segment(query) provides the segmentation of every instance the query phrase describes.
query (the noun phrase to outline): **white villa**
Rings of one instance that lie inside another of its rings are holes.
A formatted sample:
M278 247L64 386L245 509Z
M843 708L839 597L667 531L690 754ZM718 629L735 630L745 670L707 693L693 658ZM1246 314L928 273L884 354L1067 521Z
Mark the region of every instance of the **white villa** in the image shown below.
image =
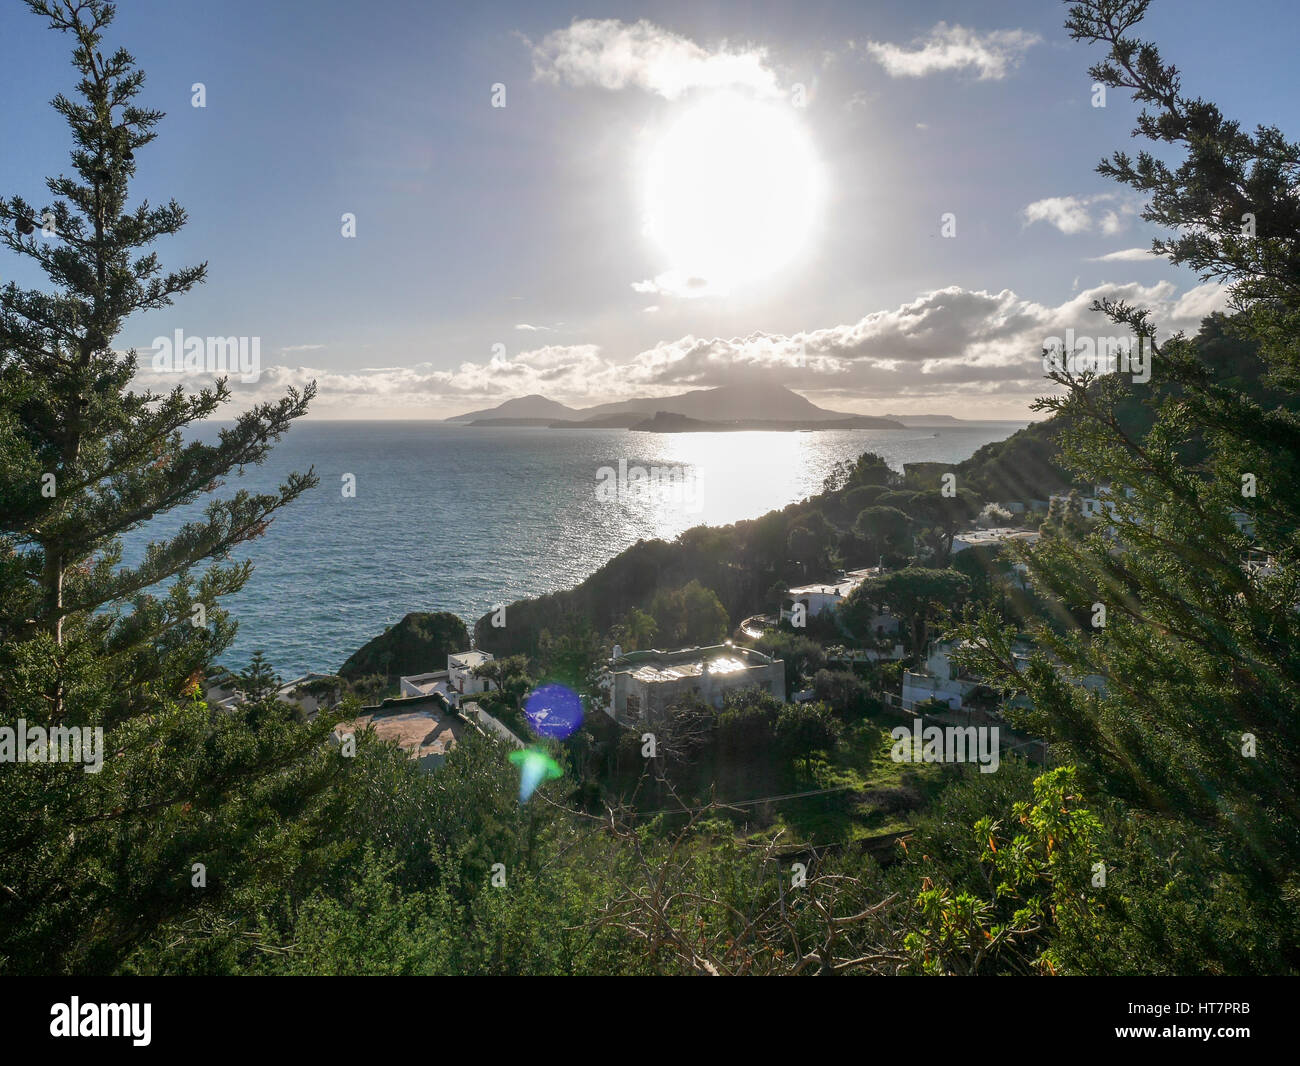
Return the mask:
M605 696L605 712L618 723L631 725L660 719L671 705L682 696L693 694L715 707L720 707L727 692L745 688L763 688L782 701L785 697L785 673L783 660L772 658L757 651L728 644L703 648L696 647L671 651L647 650L624 654L617 646L600 680L600 687Z
M964 703L983 683L980 679L966 675L950 660L950 653L954 650L955 644L935 641L930 647L924 668L920 670L905 670L903 674L901 704L904 710L912 711L918 706L932 700L946 702L951 710L961 710Z
M494 683L473 675L472 670L493 659L492 654L481 650L470 650L448 655L447 669L415 675L404 676L399 679L400 694L404 697L426 696L440 691L449 698L453 705L458 705L461 696L478 694L489 690Z
M884 572L880 567L849 571L839 580L834 582L799 586L788 589L786 595L793 602L791 608L782 608L779 618L783 621L793 618L794 605L802 604L804 608L803 617L807 619L816 617L826 612L835 612L853 590L869 577L878 576ZM869 628L871 633L878 637L898 632L898 619L884 610L872 617Z
M960 644L936 641L930 647L923 670L904 670L900 705L904 710L911 711L930 700L946 702L951 710L961 710L978 688L988 686L984 679L968 674L951 661L950 655ZM1018 644L1012 649L1017 671L1022 670L1028 663L1033 648L1027 644ZM1085 688L1096 691L1104 688L1104 681L1099 675L1091 675L1075 682ZM1013 702L1019 704L1025 699L1019 695Z
M1100 517L1104 511L1108 515L1113 515L1115 504L1113 500L1091 496L1078 496L1082 517L1088 519ZM1069 498L1068 494L1055 494L1050 497L1049 503L1065 507Z
M1115 513L1115 502L1110 485L1096 485L1093 496L1079 498L1083 518L1095 518L1104 516L1110 519L1113 528ZM1253 540L1255 535L1255 523L1246 512L1232 511L1231 516L1239 531L1248 538ZM1051 495L1050 502L1058 502L1063 508L1068 500L1068 495ZM1133 490L1127 489L1124 494L1129 497L1133 496Z
M1082 517L1089 519L1105 516L1113 518L1116 504L1113 498L1114 494L1110 485L1100 484L1094 486L1093 496L1079 496ZM1049 497L1049 504L1059 502L1059 506L1064 507L1070 498L1068 494L1055 494ZM1126 496L1133 496L1133 491L1129 489L1124 491Z
M804 605L807 617L815 617L825 612L837 609L840 605L865 577L867 571L856 571L846 575L844 579L835 582L811 584L793 587L787 590L787 597L796 604L800 603ZM783 608L781 616L783 621L789 617L791 612Z

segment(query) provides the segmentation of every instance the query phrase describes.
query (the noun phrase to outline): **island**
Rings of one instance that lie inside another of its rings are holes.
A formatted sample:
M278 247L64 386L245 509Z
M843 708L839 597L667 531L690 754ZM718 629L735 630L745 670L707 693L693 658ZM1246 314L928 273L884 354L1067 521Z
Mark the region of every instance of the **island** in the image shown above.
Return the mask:
M807 431L858 429L906 429L904 423L894 418L832 411L820 407L790 389L768 383L723 386L664 397L639 397L578 410L540 395L512 398L491 409L475 411L449 418L446 422L478 427L544 427L554 429L619 429L648 432Z

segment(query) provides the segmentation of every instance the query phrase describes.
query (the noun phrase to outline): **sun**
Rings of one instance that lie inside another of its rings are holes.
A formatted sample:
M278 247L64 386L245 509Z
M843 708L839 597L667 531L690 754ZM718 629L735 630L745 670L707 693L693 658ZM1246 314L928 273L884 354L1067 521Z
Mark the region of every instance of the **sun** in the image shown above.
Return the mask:
M730 93L720 93L694 105L658 138L647 155L643 174L645 231L671 262L667 273L684 285L712 293L728 293L744 284L766 278L794 262L808 246L821 210L824 187L822 167L807 132L790 104L767 103Z

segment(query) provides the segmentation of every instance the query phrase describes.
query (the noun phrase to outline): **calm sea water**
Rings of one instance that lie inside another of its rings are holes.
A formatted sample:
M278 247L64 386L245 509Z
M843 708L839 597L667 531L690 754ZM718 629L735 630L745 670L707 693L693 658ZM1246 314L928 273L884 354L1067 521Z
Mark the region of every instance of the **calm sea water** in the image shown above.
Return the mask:
M240 667L260 648L286 679L310 670L333 671L359 646L411 611L452 610L470 623L494 605L573 586L640 538L672 538L693 525L726 525L816 494L834 462L874 450L896 467L912 461L960 461L989 441L1004 439L1024 423L984 423L934 429L668 434L607 430L564 431L541 428L473 428L435 422L301 422L285 436L264 464L228 481L226 489L271 490L291 471L314 468L322 484L279 514L265 536L236 554L255 563L254 575L241 593L225 602L240 624L237 640L223 662ZM602 466L617 470L622 459L631 467L681 468L686 489L600 498ZM166 536L187 516L172 513L150 524L145 535ZM125 561L136 559L146 536L130 538ZM355 476L356 495L348 499L342 491L346 474ZM197 435L214 438L218 426L203 426Z

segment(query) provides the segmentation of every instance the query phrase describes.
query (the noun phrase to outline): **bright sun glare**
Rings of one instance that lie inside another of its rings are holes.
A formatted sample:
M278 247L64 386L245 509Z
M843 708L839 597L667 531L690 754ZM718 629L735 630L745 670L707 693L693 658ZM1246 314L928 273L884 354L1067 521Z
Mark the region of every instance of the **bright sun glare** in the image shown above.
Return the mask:
M807 134L790 105L761 102L725 92L695 105L664 133L650 152L645 171L645 231L670 258L673 274L707 283L708 292L726 293L740 285L769 276L792 262L805 249L820 211L823 188L822 168Z

